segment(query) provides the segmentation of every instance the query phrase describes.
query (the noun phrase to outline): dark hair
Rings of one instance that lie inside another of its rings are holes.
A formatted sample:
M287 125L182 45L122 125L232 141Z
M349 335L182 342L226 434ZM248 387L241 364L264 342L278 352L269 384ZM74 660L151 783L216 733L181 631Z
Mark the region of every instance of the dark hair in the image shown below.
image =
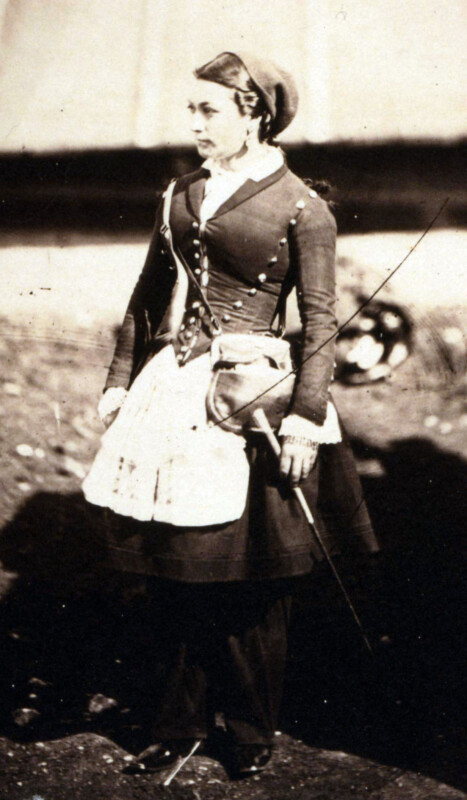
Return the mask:
M196 78L218 83L234 90L234 99L241 113L256 118L260 117L259 136L259 141L274 144L271 132L271 116L262 96L258 91L242 61L234 53L223 53L193 72Z

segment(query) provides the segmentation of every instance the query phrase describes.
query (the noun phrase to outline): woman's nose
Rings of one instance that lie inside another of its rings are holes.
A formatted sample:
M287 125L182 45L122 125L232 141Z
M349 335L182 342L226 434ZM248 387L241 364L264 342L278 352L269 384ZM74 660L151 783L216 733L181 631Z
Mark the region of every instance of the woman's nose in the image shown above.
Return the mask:
M192 117L191 124L191 130L195 133L200 133L204 128L204 121L200 113L194 113Z

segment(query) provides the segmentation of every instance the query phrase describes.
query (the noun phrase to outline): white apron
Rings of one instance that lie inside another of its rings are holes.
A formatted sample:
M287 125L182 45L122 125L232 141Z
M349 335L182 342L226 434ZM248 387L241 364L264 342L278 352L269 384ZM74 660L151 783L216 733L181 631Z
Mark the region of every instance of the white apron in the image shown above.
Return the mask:
M243 437L208 424L205 401L211 375L210 355L206 354L192 360L182 367L178 365L173 347L168 345L149 362L135 380L115 420L102 437L101 446L89 473L83 483L83 490L87 501L142 521L155 520L179 526L199 527L220 524L238 519L244 510L248 488L249 468Z

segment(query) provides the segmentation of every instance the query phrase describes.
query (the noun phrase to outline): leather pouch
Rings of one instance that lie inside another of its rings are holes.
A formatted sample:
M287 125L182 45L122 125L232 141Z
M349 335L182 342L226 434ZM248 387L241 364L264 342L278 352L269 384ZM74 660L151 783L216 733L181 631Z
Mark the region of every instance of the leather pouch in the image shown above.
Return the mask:
M289 343L283 339L271 335L253 334L231 334L219 335L213 342L211 350L213 374L207 397L207 408L209 419L229 431L237 433L260 432L253 422L252 415L256 409L263 408L272 427L277 429L290 404L295 380L295 375Z

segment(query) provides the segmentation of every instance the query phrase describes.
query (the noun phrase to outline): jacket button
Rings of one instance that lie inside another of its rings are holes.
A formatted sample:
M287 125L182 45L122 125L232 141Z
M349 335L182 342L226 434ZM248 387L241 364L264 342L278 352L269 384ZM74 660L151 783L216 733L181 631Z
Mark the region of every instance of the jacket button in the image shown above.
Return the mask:
M193 335L191 331L186 331L185 333L185 337L188 339L190 339Z
M319 197L318 196L317 192L315 190L311 189L309 192L310 197L315 198Z
M257 289L253 287L254 288L252 288L248 290L248 294L251 296L253 296L257 293Z
M265 282L267 277L265 273L260 273L257 278L257 280L261 283Z
M201 270L200 268L196 268L194 271L196 275L200 275L201 274Z
M288 238L284 237L280 240L280 243L279 241L280 246L284 246L287 242L287 239Z
M200 258L200 254L196 252L195 254L194 252L194 258L197 260L201 259Z
M180 327L180 331L184 331L186 326L183 323Z
M272 266L277 263L278 260L277 257L271 257L273 258L269 259L269 265Z
M238 309L239 309L243 306L243 302L240 300L233 302L233 308Z
M200 301L194 301L191 305L192 308L195 309L200 307Z
M195 317L190 317L188 321L190 325L191 325L195 324L196 320Z
M188 350L188 346L184 345L180 347L181 354L182 353L186 353ZM179 359L180 361L180 356Z
M193 229L197 229L196 230L199 228L199 224L198 223L194 221L192 224Z
M297 224L297 220L294 218L293 217L290 221L290 225L293 226L295 226Z
M230 315L226 314L225 313L222 317L222 321L225 322L229 322L231 318Z
M195 240L194 238L193 243L195 246L199 246L200 244L200 240L196 239Z
M301 200L296 203L296 207L299 209L303 209L305 206L305 202L302 200Z

